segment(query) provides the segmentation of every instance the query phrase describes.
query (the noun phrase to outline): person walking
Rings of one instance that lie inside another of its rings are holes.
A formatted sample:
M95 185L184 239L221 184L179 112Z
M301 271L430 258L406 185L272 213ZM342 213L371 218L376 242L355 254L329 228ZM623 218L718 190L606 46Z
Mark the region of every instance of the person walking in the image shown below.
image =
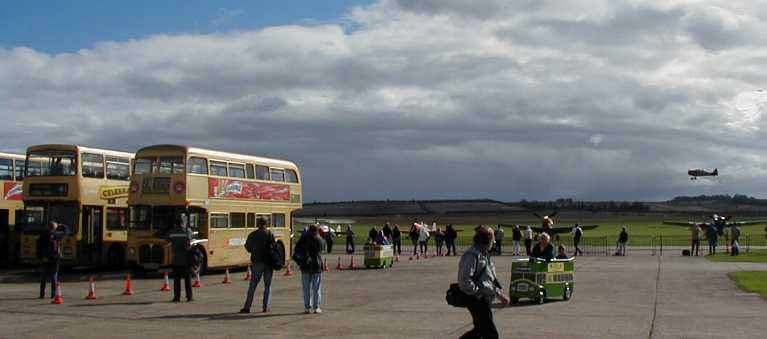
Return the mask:
M739 239L741 234L741 230L736 224L731 227L730 239L731 243L730 245L731 247L731 256L735 256L739 255L740 246L739 245Z
M401 255L401 232L399 228L398 224L395 224L393 229L392 230L392 237L393 253L397 255Z
M495 251L494 251L496 255L501 255L502 253L502 246L503 240L505 237L505 232L502 226L503 225L498 224L496 229L495 232Z
M701 229L699 225L695 224L691 226L691 248L690 255L694 255L697 256L699 255L700 237Z
M525 230L523 236L524 234L524 243L526 251L526 256L530 256L531 254L531 250L533 239L533 233L532 228L528 225Z
M428 241L430 237L430 234L427 228L427 225L423 225L419 230L418 237L418 241L421 255L428 255Z
M461 336L461 338L481 338L490 339L499 338L499 332L494 322L491 305L496 298L502 306L508 305L510 299L503 291L497 278L495 268L489 253L495 241L493 230L485 225L476 229L473 239L473 245L462 256L459 262L458 277L458 284L461 291L470 296L467 308L472 316L473 328Z
M268 252L275 241L275 237L271 231L266 228L266 219L260 218L257 221L257 229L249 234L245 244L246 249L250 254L252 275L246 297L245 304L239 313L250 313L251 308L255 291L262 277L264 280L264 289L262 305L262 311L265 313L269 311L271 304L271 285L273 274L273 269L266 260Z
M193 301L193 297L191 279L191 267L193 264L191 256L191 242L193 238L193 233L182 220L179 218L175 220L175 227L169 232L168 237L171 245L172 253L172 272L174 288L173 302L180 302L180 297L181 279L184 279L186 298L189 302Z
M618 255L625 256L626 252L626 247L629 237L626 227L622 227L622 231L619 235L618 244L618 249L616 253L616 255Z
M40 234L37 240L36 256L40 263L40 276L39 299L45 299L46 281L50 281L51 287L51 298L55 298L58 281L58 273L60 265L60 260L62 256L61 245L61 241L68 232L68 226L61 225L54 221L50 221L47 229Z
M579 246L583 233L583 231L581 227L576 223L574 226L573 231L574 237L573 235L574 251L574 256L582 255L584 253L580 250Z
M435 241L436 253L437 256L442 256L442 250L444 242L445 237L444 233L441 229L440 227L437 227L434 237Z
M301 238L297 244L297 252L303 253L304 258L299 264L302 274L302 281L304 305L306 314L315 313L317 314L322 313L321 307L321 277L324 267L323 259L321 255L324 245L322 238L318 235L318 230L316 226L311 226L307 235Z
M417 255L418 247L419 244L418 241L420 230L423 226L417 222L417 220L413 222L409 231L409 237L414 246L413 252L412 254L413 256Z
M706 229L706 235L708 242L708 255L715 255L716 253L716 249L718 241L718 232L715 226L711 225L709 225Z
M347 225L346 236L346 250L347 254L352 254L355 252L354 235L351 225Z
M513 229L512 235L513 245L513 255L518 256L520 255L520 245L522 238L522 232L520 229L519 225L515 225Z

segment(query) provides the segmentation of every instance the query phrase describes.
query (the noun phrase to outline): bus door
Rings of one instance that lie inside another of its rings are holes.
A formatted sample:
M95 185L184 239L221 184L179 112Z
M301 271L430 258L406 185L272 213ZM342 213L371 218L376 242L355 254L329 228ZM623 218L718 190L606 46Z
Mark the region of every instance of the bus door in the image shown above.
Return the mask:
M103 256L103 206L84 206L82 218L82 237L80 249L80 263L89 265L101 263Z

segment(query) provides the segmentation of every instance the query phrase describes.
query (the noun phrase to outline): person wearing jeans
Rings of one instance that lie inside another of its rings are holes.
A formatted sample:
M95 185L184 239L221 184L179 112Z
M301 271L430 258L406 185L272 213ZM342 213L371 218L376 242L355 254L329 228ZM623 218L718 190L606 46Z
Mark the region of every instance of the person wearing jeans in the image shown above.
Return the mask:
M275 241L274 235L267 228L265 219L259 218L257 221L257 229L250 233L246 241L245 248L251 255L251 268L252 276L249 285L244 306L240 311L242 313L249 313L251 308L256 289L262 277L264 280L264 290L262 308L263 313L269 311L271 299L271 285L273 273L273 268L268 265L266 260L268 252Z
M303 294L305 310L305 314L314 313L318 314L323 312L320 307L321 303L321 275L323 271L324 265L321 255L324 245L322 240L318 234L318 230L316 226L311 226L307 235L301 238L296 246L298 251L306 257L300 264L302 275Z
M262 262L251 265L252 276L250 281L245 303L242 313L248 313L251 307L256 289L263 276L264 282L264 287L262 309L263 312L268 312L271 306L271 285L273 274L273 269Z

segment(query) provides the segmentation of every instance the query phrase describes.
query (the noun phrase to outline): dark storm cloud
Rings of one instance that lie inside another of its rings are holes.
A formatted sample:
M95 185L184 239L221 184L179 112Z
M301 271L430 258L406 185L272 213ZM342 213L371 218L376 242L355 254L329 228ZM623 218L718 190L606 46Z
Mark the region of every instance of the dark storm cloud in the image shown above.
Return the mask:
M757 184L767 172L763 159L766 97L755 90L765 87L762 69L767 52L756 32L765 28L756 2L716 3L605 1L522 1L385 1L349 12L355 28L349 32L336 25L272 27L257 31L199 35L156 36L121 43L103 42L79 53L50 55L23 48L0 49L0 112L10 123L2 149L18 151L30 144L64 142L131 150L155 143L176 143L294 160L302 167L308 201L325 200L492 197L507 200L570 197L581 199L661 199L680 194L727 193L763 194ZM691 183L684 174L689 167L720 167L721 180Z

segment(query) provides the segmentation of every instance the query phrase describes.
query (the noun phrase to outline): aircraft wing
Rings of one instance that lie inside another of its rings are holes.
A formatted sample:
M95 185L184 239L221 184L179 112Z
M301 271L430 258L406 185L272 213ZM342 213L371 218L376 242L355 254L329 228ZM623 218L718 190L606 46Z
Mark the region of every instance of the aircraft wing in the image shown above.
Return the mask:
M706 223L697 222L689 221L685 222L677 221L663 221L662 223L667 225L684 226L692 226L698 224L698 225L703 224L708 224Z
M550 233L555 234L561 234L568 233L572 232L574 225L568 226L558 226L549 228ZM600 225L580 225L581 229L585 231L595 229ZM541 233L545 230L543 227L532 227L533 232Z
M732 222L728 222L727 225L728 226L735 224L740 226L741 225L748 225L763 224L767 224L767 220L755 220L753 221L744 221Z
M354 224L356 220L350 219L340 218L336 219L322 218L294 218L295 222L299 224L314 224L318 222L325 224Z

